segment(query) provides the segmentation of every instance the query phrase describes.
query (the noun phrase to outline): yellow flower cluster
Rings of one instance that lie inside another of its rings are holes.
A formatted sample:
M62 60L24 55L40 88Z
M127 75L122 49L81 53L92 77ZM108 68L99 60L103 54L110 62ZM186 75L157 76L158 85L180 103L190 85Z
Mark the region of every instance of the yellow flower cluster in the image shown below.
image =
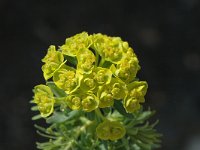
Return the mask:
M77 110L81 109L89 112L99 107L100 108L110 107L114 104L114 100L121 100L125 109L128 113L132 113L140 108L140 103L144 102L144 97L147 90L147 83L144 81L134 81L138 70L140 69L139 62L132 48L128 44L127 42L122 41L120 37L110 37L106 35L98 34L89 35L85 32L81 33L66 39L65 44L61 46L56 50L55 46L50 46L46 56L42 60L45 64L41 67L46 80L52 79L56 86L66 92L67 96L65 100L71 110ZM78 61L75 67L69 66L67 64L67 56ZM44 96L46 100L50 98L46 95L38 98L38 92L36 92L35 99L40 99ZM44 107L48 105L43 105L40 110ZM34 101L40 105L40 102ZM104 66L105 63L110 64ZM52 92L50 97L53 97Z
M42 60L43 64L42 69L45 80L52 80L58 88L65 92L67 96L62 98L63 102L72 110L82 110L88 112L90 112L98 108L112 107L115 101L121 101L122 104L127 113L132 113L139 109L140 109L140 104L144 102L144 97L147 91L148 84L144 81L136 81L136 74L140 68L138 59L133 50L126 41L122 41L120 37L110 37L106 35L98 34L89 35L85 32L81 33L66 39L65 44L56 49L56 46L50 46L46 55ZM34 89L34 101L37 105L42 117L48 117L53 112L56 101L57 100L48 86L44 85L37 85ZM116 140L121 138L125 135L126 131L123 125L117 121L111 121L106 119L96 127L96 135L103 140ZM70 62L70 59L75 61L75 63ZM68 64L73 63L72 67Z

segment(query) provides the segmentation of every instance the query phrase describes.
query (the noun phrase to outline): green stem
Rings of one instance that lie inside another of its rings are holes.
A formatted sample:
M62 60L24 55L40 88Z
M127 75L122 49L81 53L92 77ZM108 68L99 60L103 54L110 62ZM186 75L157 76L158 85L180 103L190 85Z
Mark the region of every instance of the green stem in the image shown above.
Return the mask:
M98 66L99 59L99 55L95 49L96 62L95 60L95 66Z
M55 104L59 104L57 105L63 104L65 99L67 98L65 97L55 97Z
M92 121L89 120L83 117L81 117L80 120L85 123L84 124L82 127L79 128L78 126L78 128L74 139L77 140L81 133L82 132L85 130L86 130L86 128L92 124Z
M97 116L103 120L107 119L102 115L102 114L99 108L95 109L95 114L96 112Z
M38 134L44 137L52 139L57 139L57 137L45 134L40 132L41 131L36 131Z
M101 60L99 64L100 67L102 67L105 61L104 57L103 59L102 57Z

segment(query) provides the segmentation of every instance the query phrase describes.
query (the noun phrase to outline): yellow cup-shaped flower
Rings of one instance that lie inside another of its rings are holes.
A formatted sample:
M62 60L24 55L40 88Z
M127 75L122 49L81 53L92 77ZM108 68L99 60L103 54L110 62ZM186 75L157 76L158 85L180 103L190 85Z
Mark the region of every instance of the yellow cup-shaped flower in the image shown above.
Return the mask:
M113 106L114 102L114 98L111 92L112 86L111 88L111 84L106 84L102 86L99 86L97 93L97 97L99 98L99 107L102 108L109 107Z
M93 68L94 68L95 61L96 59L94 54L90 50L85 48L86 49L80 49L78 53L77 54L78 63L77 68L79 71L79 72L83 74L84 73L89 74L91 73Z
M70 95L66 97L66 101L68 106L73 110L80 110L82 105L81 102L81 97L78 95Z
M63 62L64 58L61 52L57 51L56 52L56 47L53 45L51 45L48 50L47 54L46 55L42 60L42 62L53 62L58 63Z
M39 85L35 86L35 87L33 91L34 91L34 99L33 101L38 105L38 109L40 112L42 117L47 117L53 112L55 100L53 96L53 94L51 90L48 86L44 85Z
M139 63L137 57L133 56L135 57L132 57L128 55L124 57L117 66L115 74L124 81L127 82L129 82L135 78L137 73L140 68Z
M114 99L119 100L124 99L128 91L127 92L126 84L124 83L119 79L113 77L111 80L112 81L108 84L105 84L101 86L99 86L97 93L97 95L99 99L100 102L99 105L100 108L110 107L113 106L114 102Z
M33 90L34 93L37 94L35 93L45 94L49 96L49 97L53 97L53 94L51 90L48 86L41 84L36 86L35 86Z
M97 137L103 140L114 140L112 141L120 139L123 137L124 137L125 133L126 133L126 129L124 127L121 123L117 121L113 121L105 120L105 121L101 123L97 126L96 131Z
M133 97L135 98L141 103L145 101L144 97L146 94L148 87L148 85L146 81L136 81L134 82L133 82L128 85L128 89L129 93L128 97Z
M57 51L56 50L55 45L54 47L53 45L49 47L47 54L42 60L42 62L46 63L42 66L42 69L45 80L47 80L52 77L56 70L57 71L64 63L64 58L61 52Z
M129 97L123 100L123 105L127 113L132 113L140 109L140 105L138 100L136 98L132 97Z
M93 94L89 94L91 95L87 95L82 101L82 109L87 112L90 112L96 109L97 107L98 109L99 102L98 98Z
M127 92L126 84L118 78L112 78L111 83L111 92L113 96L114 99L119 100L124 99L124 98L126 95L128 91Z
M114 140L112 141L120 139L125 135L126 131L124 127L121 123L116 121L112 121L110 125L110 140Z
M99 67L98 66L95 70L95 74L94 78L98 84L109 84L111 80L112 77L112 73L110 69Z
M71 57L77 56L75 55L79 52L77 51L81 49L87 48L92 44L92 40L91 40L90 36L88 36L87 32L83 32L79 34L76 34L76 35L66 39L65 44L60 47L61 50L64 55L73 56Z
M103 35L99 33L100 34L95 34L92 36L93 40L93 46L92 46L100 55L102 57L107 61L109 61L113 63L118 63L121 59L123 55L123 46L122 48L123 41L118 37L110 37L106 35Z
M95 89L97 84L95 80L94 81L94 77L93 73L89 74L84 74L82 79L80 85L81 90L85 92L92 91Z
M106 121L102 123L101 123L97 126L96 131L97 137L103 140L109 140L110 138L110 128L108 120L106 123Z
M100 92L99 101L99 107L102 108L109 107L113 106L114 102L114 98L113 98L112 94L108 93L105 91L101 93Z
M63 69L65 68L58 70L55 74L54 73L53 80L56 85L57 86L62 89L68 94L72 93L77 90L80 85L81 76L76 75L76 72L72 69L68 67L69 68Z

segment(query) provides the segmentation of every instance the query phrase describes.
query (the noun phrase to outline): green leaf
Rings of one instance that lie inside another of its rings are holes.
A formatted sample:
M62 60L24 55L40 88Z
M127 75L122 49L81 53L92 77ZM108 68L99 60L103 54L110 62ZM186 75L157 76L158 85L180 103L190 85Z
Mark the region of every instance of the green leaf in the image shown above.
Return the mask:
M137 119L138 121L141 120L142 121L143 120L147 120L148 119L155 114L155 111L153 111L147 110L149 111L140 112L140 114Z
M44 128L36 124L34 124L34 127L43 132L46 132L46 128Z
M127 113L120 100L115 100L114 103L114 108L121 114L129 118L133 118L133 115L129 113Z
M50 139L57 139L57 137L46 134L41 132L37 130L37 133L42 136Z
M42 118L40 114L34 116L33 115L32 120L37 120Z
M31 104L35 104L34 100L33 99L28 102Z
M102 67L107 68L108 68L113 64L111 62L107 61L105 61L103 65L102 66Z
M96 111L91 111L93 112L87 112L86 115L89 120L93 121L95 118L95 113L94 112Z
M53 115L46 120L47 123L60 123L65 121L69 118L66 116L65 115L65 114L61 112L57 112L55 111Z
M46 120L46 122L50 124L55 123L60 123L71 119L75 117L80 114L80 112L75 110L70 112L66 115L62 112L57 112L55 111L53 115Z
M67 56L66 54L65 59L66 57L67 61L71 63L71 64L76 66L77 65L77 61L76 57Z
M46 84L49 88L50 86L50 88L56 97L66 97L67 95L64 90L61 89L56 86L54 82L46 82Z
M134 117L135 119L133 123L133 125L141 124L145 122L147 120L156 113L155 112L155 111L148 110L146 111L139 110L138 112L134 113Z
M104 115L107 116L110 112L111 114L112 108L108 107L107 107L100 109L102 110Z
M31 109L33 111L38 111L38 106L32 106Z

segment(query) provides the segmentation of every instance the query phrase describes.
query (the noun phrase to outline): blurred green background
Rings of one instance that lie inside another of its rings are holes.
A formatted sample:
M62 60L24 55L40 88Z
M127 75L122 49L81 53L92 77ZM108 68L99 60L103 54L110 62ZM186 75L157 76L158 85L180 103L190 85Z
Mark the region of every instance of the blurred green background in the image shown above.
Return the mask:
M146 108L149 106L157 111L154 119L159 118L160 122L157 126L158 131L164 134L163 141L161 150L200 150L200 41L200 2L197 0L165 0L161 1L155 0L126 1L114 0L85 1L51 0L21 0L17 1L7 0L0 0L0 82L0 150L35 150L35 140L42 140L36 133L31 118L33 114L30 110L29 100L33 97L32 88L37 84L44 83L41 68L42 65L41 60L44 56L49 45L62 45L67 37L71 36L83 31L88 31L89 34L100 32L112 36L120 36L123 40L128 41L135 51L140 61L141 69L138 75L141 80L146 80L149 84L148 93L146 97Z

